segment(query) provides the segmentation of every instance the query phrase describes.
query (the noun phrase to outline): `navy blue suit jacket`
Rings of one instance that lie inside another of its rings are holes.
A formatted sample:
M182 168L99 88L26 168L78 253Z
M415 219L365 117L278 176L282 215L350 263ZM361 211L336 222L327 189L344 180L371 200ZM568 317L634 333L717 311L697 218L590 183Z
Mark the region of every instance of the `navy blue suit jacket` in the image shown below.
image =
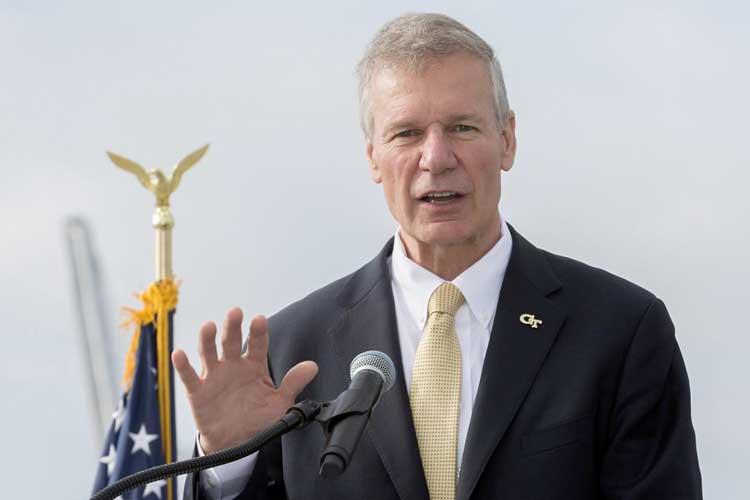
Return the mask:
M638 499L701 499L701 479L691 418L688 379L671 320L662 301L644 289L604 271L536 248L511 227L514 244L500 296L467 438L456 500L483 499L531 500ZM290 367L307 358L317 362L321 370L299 399L330 400L348 387L350 360L360 352L375 349L390 354L400 376L395 387L383 395L347 471L335 481L318 477L319 456L325 437L317 424L291 434L264 448L241 499L316 499L429 500L405 387L387 259L393 248L390 240L377 257L356 272L310 294L270 318L270 366L277 383ZM201 498L201 488L196 475L187 479L185 499ZM527 312L543 322L535 330L519 320Z

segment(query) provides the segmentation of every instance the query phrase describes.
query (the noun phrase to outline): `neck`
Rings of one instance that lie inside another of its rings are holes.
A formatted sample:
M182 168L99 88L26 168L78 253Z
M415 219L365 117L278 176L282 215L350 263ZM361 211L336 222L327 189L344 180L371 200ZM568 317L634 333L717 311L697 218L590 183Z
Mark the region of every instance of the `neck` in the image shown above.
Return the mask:
M418 240L402 231L398 231L404 246L407 257L419 265L446 281L452 281L486 254L499 240L502 235L499 222L492 226L494 230L465 241L443 245L427 243Z

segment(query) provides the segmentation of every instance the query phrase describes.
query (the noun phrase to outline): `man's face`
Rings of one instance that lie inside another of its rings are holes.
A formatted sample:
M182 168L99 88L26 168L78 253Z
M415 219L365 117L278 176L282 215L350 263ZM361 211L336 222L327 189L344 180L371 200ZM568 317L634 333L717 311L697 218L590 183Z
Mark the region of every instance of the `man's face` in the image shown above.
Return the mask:
M511 116L505 128L501 131L494 112L492 86L486 65L476 57L466 54L456 54L432 62L422 71L417 73L391 68L381 70L375 77L371 87L372 136L366 147L373 180L382 184L389 209L400 225L407 248L417 245L436 247L456 245L486 245L499 236L500 172L512 168L515 151L515 119Z

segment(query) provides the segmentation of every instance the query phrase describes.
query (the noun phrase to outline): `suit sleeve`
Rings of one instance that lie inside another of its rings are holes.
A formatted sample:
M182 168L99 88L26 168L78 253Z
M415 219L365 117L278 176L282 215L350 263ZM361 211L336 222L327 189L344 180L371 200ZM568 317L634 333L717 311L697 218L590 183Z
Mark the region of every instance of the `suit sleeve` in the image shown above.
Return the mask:
M702 488L694 431L691 419L691 407L688 377L683 359L674 334L674 326L662 301L655 297L644 314L633 337L624 362L608 432L608 440L602 463L600 485L605 498L613 500L641 500L663 498L674 500L702 500Z

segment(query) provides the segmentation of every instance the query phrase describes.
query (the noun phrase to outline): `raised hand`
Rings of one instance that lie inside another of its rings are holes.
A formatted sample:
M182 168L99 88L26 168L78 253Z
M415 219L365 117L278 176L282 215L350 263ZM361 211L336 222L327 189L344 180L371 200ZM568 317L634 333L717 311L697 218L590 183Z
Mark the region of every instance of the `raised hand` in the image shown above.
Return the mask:
M198 376L183 350L176 350L172 355L172 361L186 389L203 450L209 453L241 444L282 417L298 395L317 374L318 368L313 361L305 361L297 364L287 372L277 389L269 374L267 358L269 340L266 317L256 315L251 322L247 351L242 354L242 311L237 307L227 312L221 337L222 355L218 355L215 341L217 329L213 322L206 323L201 327L199 335L199 352L203 372Z

